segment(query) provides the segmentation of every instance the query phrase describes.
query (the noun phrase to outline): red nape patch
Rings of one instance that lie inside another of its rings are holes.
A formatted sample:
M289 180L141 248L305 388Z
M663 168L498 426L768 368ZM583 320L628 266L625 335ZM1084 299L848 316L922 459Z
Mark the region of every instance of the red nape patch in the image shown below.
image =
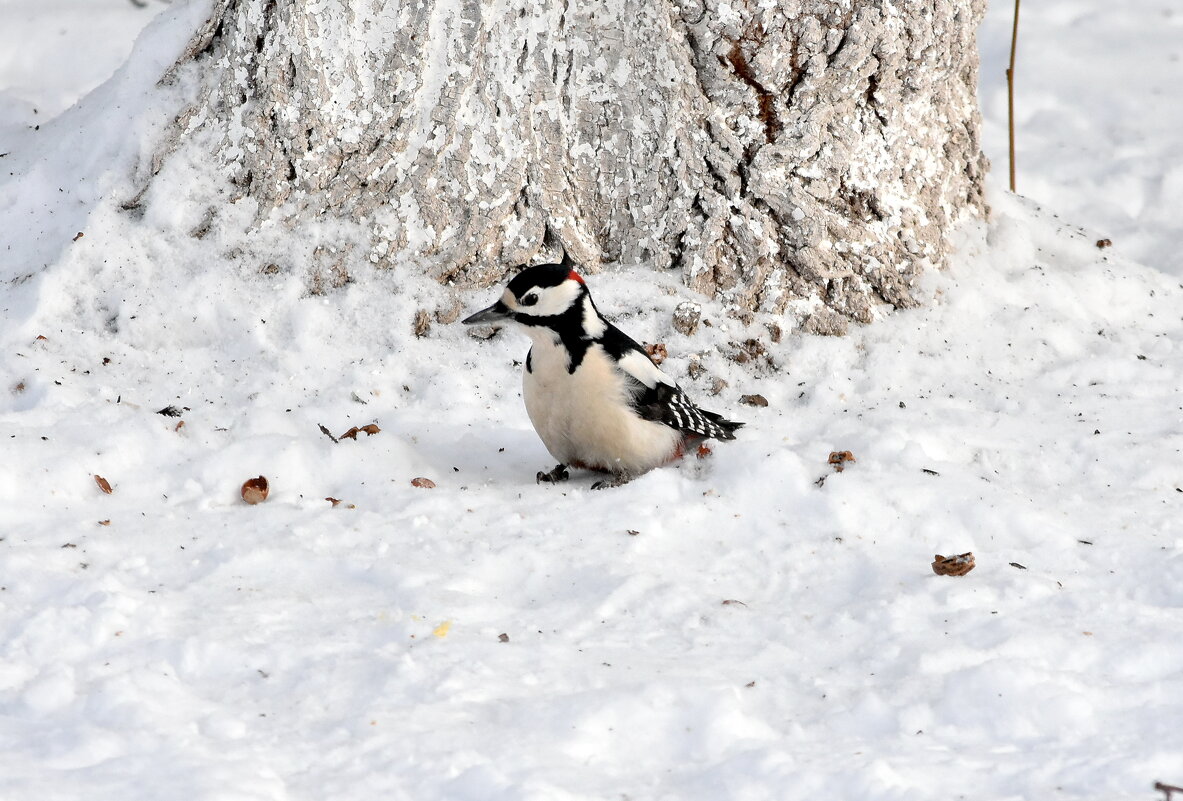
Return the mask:
M584 280L575 270L571 270L568 276L568 280L573 280L581 284L585 284Z

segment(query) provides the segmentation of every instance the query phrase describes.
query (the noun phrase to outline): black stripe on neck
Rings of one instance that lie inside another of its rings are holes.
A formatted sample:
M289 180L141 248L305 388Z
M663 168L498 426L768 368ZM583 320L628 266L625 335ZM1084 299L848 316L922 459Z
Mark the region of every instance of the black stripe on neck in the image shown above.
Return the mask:
M591 304L593 313L600 316L586 291L567 309L559 315L536 316L520 313L514 313L515 322L526 326L547 328L554 332L569 355L568 373L573 374L582 362L590 346L598 342L598 338L588 336L583 324L583 314L584 298ZM605 322L606 327L611 327Z

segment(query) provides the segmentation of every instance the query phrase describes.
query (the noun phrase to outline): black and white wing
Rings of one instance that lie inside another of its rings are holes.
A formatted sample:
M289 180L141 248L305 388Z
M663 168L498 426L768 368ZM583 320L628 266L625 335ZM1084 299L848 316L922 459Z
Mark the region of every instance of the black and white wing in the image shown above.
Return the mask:
M655 388L640 393L636 407L642 417L659 422L691 435L722 440L735 440L735 432L743 423L726 420L721 415L698 408L679 386L659 383Z
M725 440L735 439L735 432L743 423L726 420L721 415L698 408L680 387L653 362L641 346L614 326L610 325L599 341L607 352L616 359L616 363L628 382L632 405L642 418L661 423L692 436Z

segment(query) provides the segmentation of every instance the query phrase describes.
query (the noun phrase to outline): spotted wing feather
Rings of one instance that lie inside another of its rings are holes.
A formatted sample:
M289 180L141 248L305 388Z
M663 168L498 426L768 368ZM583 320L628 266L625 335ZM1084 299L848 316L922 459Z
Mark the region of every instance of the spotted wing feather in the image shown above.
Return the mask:
M615 358L626 378L633 406L642 418L661 423L692 436L725 440L735 439L735 431L744 424L724 419L721 415L698 408L682 389L654 364L646 352L634 341L614 326L609 326L600 342Z
M659 422L690 435L721 440L735 440L735 431L744 424L726 420L721 415L701 409L695 405L680 387L660 384L655 389L640 393L635 406L642 417Z

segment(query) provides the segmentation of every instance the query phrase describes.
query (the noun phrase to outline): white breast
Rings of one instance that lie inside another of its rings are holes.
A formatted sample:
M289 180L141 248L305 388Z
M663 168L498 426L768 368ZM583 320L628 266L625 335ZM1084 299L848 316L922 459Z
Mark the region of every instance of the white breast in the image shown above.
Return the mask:
M627 404L624 378L599 345L592 345L574 374L568 372L567 352L550 333L535 329L529 333L535 344L531 352L531 370L524 375L524 399L530 420L552 456L561 463L622 473L638 474L666 463L674 457L683 436L668 426L641 419Z

